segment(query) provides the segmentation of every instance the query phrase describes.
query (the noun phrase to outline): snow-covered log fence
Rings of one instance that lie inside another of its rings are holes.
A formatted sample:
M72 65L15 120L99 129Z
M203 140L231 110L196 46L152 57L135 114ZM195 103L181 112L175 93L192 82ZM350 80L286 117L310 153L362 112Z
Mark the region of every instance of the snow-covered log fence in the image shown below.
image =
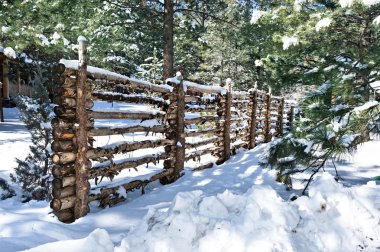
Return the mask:
M127 199L126 192L140 189L142 193L149 183L158 180L163 184L174 182L183 174L185 163L191 161L200 163L193 170L205 169L224 162L241 147L251 149L261 142L270 141L273 137L282 135L291 121L287 112L291 110L282 97L276 97L266 92L255 89L245 92L237 92L221 87L203 85L183 80L181 75L168 79L165 85L157 85L144 81L131 78L99 68L87 66L85 40L81 40L79 61L63 60L57 69L60 75L57 79L57 106L54 110L56 117L52 121L53 132L52 155L53 166L52 173L54 177L51 206L58 219L64 222L71 222L85 215L89 210L89 202L97 201L100 207L112 206ZM151 164L155 171L145 176L134 178L126 176L125 172L139 169L145 164ZM214 162L201 163L201 158L206 155L213 155ZM121 86L128 94L104 90L114 90ZM117 182L100 185L104 177ZM112 108L106 109L98 104L112 104ZM146 153L137 157L132 156L134 152ZM188 90L201 96L186 95ZM108 143L112 137L116 137L118 141ZM156 166L163 161L160 167Z

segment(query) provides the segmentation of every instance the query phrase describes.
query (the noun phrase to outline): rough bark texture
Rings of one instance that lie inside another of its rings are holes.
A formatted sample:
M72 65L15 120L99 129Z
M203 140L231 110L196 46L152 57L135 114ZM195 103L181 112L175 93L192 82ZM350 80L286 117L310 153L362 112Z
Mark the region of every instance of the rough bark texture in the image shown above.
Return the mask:
M230 90L226 95L225 114L224 133L224 151L223 162L224 162L229 159L231 154L230 149L231 141L230 137L231 117L231 116L232 94L231 94Z
M87 121L86 101L87 87L86 83L87 75L87 54L86 41L82 38L79 42L79 66L77 88L77 96L76 119L78 126L76 129L77 157L75 165L76 175L76 196L74 212L75 218L79 218L85 216L89 212L88 199L88 194L90 189L90 185L88 181L88 160L86 155L88 150Z
M266 106L265 122L265 142L270 142L271 140L271 132L270 134L271 124L270 114L271 106L271 95L269 92L266 96L265 106Z
M7 99L9 99L9 76L8 78L9 70L9 61L5 56L2 63L2 84L3 82L2 88L3 92L2 94L2 98Z
M164 41L163 64L163 76L164 80L165 80L173 75L174 57L174 43L173 38L174 34L173 30L174 14L174 5L173 0L164 0Z
M257 125L256 120L257 102L257 92L258 91L254 90L251 95L251 108L252 106L251 113L251 120L249 132L249 149L253 149L256 145L256 129Z

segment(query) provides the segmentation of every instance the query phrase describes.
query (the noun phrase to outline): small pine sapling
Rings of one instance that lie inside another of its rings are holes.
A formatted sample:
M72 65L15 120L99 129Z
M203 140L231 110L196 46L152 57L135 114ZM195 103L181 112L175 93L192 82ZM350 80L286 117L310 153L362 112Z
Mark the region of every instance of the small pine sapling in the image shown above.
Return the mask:
M32 97L19 96L16 100L20 114L21 120L25 123L26 127L31 133L32 143L30 147L30 152L24 160L17 159L18 166L15 169L15 174L11 174L11 180L21 186L23 193L22 197L25 202L32 199L39 200L47 200L49 197L49 168L50 164L49 157L49 148L51 141L51 131L50 122L52 118L52 105L50 101L48 92L45 86L47 81L47 79L43 77L43 70L38 66L33 80L34 88Z

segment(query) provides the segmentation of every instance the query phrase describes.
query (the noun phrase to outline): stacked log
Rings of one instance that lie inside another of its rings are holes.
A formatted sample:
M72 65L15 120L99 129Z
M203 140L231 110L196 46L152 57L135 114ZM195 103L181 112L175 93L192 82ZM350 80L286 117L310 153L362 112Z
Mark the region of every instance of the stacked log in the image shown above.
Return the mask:
M89 187L87 175L91 163L85 155L83 159L78 161L79 153L86 155L89 140L86 133L88 128L93 126L93 121L87 118L87 110L93 106L93 102L86 93L87 86L86 79L80 76L78 71L74 72L63 71L57 79L58 90L56 100L57 106L54 110L56 117L52 120L53 134L53 138L52 149L54 153L52 156L53 163L52 172L54 179L52 183L52 194L53 198L50 205L58 219L63 222L72 222L77 218L81 217L89 211L87 198ZM78 191L81 196L81 201L78 205ZM78 82L82 82L82 87L78 86ZM75 210L76 207L81 210ZM84 68L84 74L86 75Z
M172 156L172 158L166 159L164 162L164 170L174 170L166 176L160 178L160 184L166 184L171 183L178 179L183 173L185 158L185 131L184 133L185 125L185 97L183 79L182 75L177 77L180 83L168 83L174 86L173 93L175 95L167 96L171 99L170 104L166 113L166 117L169 128L174 129L166 134L167 139L172 141L175 144L169 144L165 146L165 150L166 154ZM174 153L175 155L170 155Z

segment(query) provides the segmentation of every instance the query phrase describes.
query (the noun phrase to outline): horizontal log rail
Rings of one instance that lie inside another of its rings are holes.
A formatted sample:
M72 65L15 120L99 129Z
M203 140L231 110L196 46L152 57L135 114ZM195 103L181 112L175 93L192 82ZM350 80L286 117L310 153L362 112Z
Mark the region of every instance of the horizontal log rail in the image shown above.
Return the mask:
M219 152L224 149L220 147L211 147L213 148L209 148L201 150L194 151L190 153L187 153L185 157L185 161L189 161L190 160L199 158L201 156L208 154L212 154L219 153Z
M213 143L217 141L221 141L222 139L223 138L213 137L208 139L200 141L199 141L195 143L186 143L186 148L195 148L205 145Z
M100 176L101 177L112 177L116 174L125 169L134 168L135 168L141 165L149 163L155 163L161 160L166 159L170 157L170 155L166 153L162 153L162 154L146 156L147 157L135 158L127 159L126 161L119 163L113 164L113 163L92 168L89 173L89 179L93 179Z
M167 103L161 98L156 98L143 96L133 95L128 95L110 92L101 92L97 91L92 93L92 97L95 99L99 100L110 101L115 102L113 101L118 101L130 103L140 103L151 104L161 106L163 106Z
M120 119L141 120L150 120L152 119L163 120L163 119L165 115L163 112L157 112L157 114L150 113L124 112L110 112L96 111L92 111L88 113L90 118L99 119Z
M217 122L219 119L219 117L215 116L201 116L203 117L198 117L189 119L185 119L185 125L197 124L209 122Z
M88 135L92 137L96 136L100 136L117 135L131 133L141 132L152 133L164 133L170 131L170 130L171 129L164 125L158 125L150 127L140 126L134 126L122 128L112 128L106 127L96 128L89 130Z
M214 129L210 129L197 131L185 132L185 136L188 137L192 137L204 135L217 133L220 132L220 129L216 129L216 128Z

